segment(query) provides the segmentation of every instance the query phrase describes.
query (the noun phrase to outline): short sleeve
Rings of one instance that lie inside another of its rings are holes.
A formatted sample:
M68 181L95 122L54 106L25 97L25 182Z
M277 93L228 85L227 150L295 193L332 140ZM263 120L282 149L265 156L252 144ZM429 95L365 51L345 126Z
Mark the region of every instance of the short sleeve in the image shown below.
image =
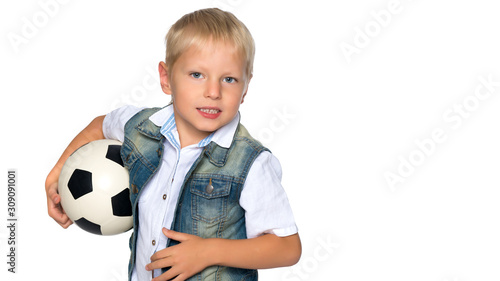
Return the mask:
M106 139L113 139L118 140L122 142L124 141L124 129L126 122L142 109L137 107L131 106L124 106L119 108L112 111L105 116L103 123L103 134Z
M240 198L240 204L245 211L247 237L252 238L257 237L263 234L271 233L281 237L292 235L298 232L293 213L284 189L281 184L281 179L282 175L281 166L277 158L269 152L265 151L257 157L249 171Z

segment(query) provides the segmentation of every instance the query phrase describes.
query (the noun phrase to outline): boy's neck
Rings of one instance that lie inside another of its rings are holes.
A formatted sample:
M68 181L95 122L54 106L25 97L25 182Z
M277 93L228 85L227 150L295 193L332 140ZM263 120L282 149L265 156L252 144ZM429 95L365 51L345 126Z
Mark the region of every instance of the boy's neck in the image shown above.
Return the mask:
M180 130L178 130L179 136L180 145L181 149L188 146L195 144L197 144L202 140L208 136L211 134L209 133L208 133L204 136L200 137L190 136L186 134L182 134Z
M204 139L209 136L212 132L203 132L196 129L192 127L189 127L189 128L177 123L177 119L174 113L174 117L176 118L176 124L179 137L180 145L181 149L188 146L195 144L197 144Z

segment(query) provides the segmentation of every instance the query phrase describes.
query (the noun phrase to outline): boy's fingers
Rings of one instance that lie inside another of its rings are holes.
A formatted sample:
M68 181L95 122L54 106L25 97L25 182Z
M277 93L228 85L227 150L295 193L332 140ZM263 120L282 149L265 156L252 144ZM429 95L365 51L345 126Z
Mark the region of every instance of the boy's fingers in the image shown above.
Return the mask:
M159 276L154 278L153 281L158 281L175 280L186 280L184 279L178 279L180 274L176 269L172 267L173 268L168 269L166 272Z
M179 242L183 242L189 239L191 236L190 234L182 233L183 232L178 232L171 230L169 230L164 227L162 230L163 233L166 237Z
M55 193L54 192L51 196L50 194L50 198L53 204L57 206L58 205L60 204L60 198L59 194Z
M66 229L67 228L74 223L68 218L66 222L62 224L60 224L62 227Z
M68 228L73 222L69 218L61 207L60 202L61 198L57 191L57 182L53 182L47 189L48 209L49 216L53 218L58 224L64 228Z
M163 268L172 266L171 261L171 257L162 257L164 258L155 259L151 258L151 260L152 262L146 265L146 270L151 271L151 270Z
M154 262L161 259L164 259L172 255L171 252L171 248L166 248L164 249L159 251L153 254L150 258L151 261Z
M60 199L60 195L59 197L58 192L57 186L58 188L58 184L59 183L55 182L48 187L47 192L47 196L56 204L58 204Z
M163 234L167 237L173 239L173 235L174 237L176 232L172 230L169 230L164 227L162 229Z
M57 223L61 225L62 227L66 229L67 228L73 223L65 213L61 213L60 217L57 219L55 219Z
M49 216L51 217L59 224L63 227L66 228L70 225L72 224L72 223L68 216L63 212L59 206L60 205L52 205L54 206L49 206Z

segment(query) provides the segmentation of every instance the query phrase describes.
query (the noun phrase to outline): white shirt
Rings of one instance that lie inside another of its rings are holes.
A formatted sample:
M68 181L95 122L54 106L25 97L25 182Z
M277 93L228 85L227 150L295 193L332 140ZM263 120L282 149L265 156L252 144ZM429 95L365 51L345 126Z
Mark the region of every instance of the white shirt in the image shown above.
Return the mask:
M176 205L185 176L206 145L213 141L222 147L229 148L239 121L239 114L229 123L196 144L181 148L172 106L168 106L152 115L149 119L155 124L161 127L161 132L165 137L164 144L165 148L160 169L142 189L139 199L139 229L137 238L136 263L132 276L132 280L151 280L151 273L145 270L146 264L150 263L150 257L156 252L165 248L167 243L167 239L162 232L163 227L170 229L174 216ZM240 198L240 205L245 211L247 238L253 238L266 233L271 233L281 237L292 235L298 232L289 202L281 183L282 172L279 161L271 153L264 151L257 157L249 171ZM103 127L103 131L106 138L124 141L124 129L125 123L142 109L130 106L126 106L115 110L105 116ZM154 275L159 276L162 271L156 270Z

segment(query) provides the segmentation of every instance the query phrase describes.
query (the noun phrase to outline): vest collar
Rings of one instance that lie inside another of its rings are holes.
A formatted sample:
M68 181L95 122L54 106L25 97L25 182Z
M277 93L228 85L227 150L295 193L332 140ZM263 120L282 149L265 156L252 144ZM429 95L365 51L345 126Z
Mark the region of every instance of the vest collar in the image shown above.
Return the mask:
M218 167L223 167L225 164L227 160L229 152L229 149L220 146L216 143L212 141L205 148L203 153L207 156L210 162L214 165Z
M233 136L233 138L231 144L228 148L220 146L216 142L212 141L206 146L203 152L208 157L210 162L214 165L218 167L221 167L225 165L230 151L233 146L234 141L236 137L237 137L241 130L246 131L246 129L239 122L239 117L238 120L238 124Z
M151 121L148 119L146 119L143 121L136 127L138 131L142 134L146 136L157 140L160 140L164 137L161 133L161 127L156 125Z

